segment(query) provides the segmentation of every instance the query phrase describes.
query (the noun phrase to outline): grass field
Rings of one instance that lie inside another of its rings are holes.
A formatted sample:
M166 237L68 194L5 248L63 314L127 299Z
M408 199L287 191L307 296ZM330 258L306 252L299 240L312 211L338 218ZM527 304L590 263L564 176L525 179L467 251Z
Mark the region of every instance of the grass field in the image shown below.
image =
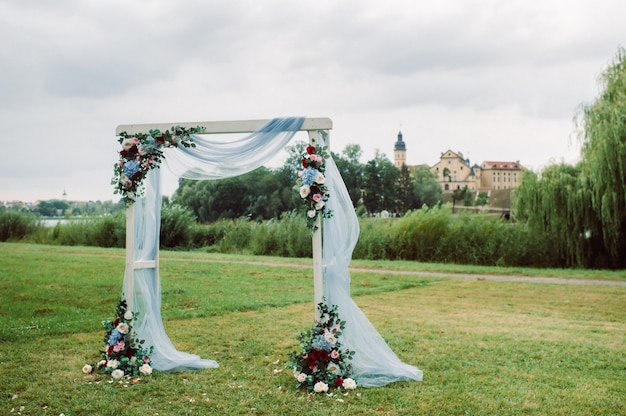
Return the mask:
M124 250L15 244L0 244L0 393L0 414L50 415L398 415L626 415L626 287L495 281L481 279L481 273L624 280L623 272L513 270L387 262L354 262L360 271L352 273L352 292L355 300L400 358L424 370L424 381L394 383L384 387L357 390L346 396L309 396L295 389L294 377L283 367L290 351L297 349L295 335L311 326L314 312L310 263L305 260L219 255L195 252L162 252L161 269L164 322L167 332L178 349L219 361L220 368L194 372L156 373L138 383L109 383L106 377L81 374L83 364L97 362L102 345L101 320L112 316L121 290L124 265ZM366 268L472 273L476 280L362 271Z

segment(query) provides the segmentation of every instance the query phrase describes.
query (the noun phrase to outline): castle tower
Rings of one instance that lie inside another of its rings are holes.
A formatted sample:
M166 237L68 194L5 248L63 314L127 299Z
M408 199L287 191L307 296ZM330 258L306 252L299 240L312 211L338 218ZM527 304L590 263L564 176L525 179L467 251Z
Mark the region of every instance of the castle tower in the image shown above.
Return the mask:
M397 135L398 140L394 143L394 163L397 169L401 169L402 165L406 163L406 146L404 141L403 143L403 137L401 131Z

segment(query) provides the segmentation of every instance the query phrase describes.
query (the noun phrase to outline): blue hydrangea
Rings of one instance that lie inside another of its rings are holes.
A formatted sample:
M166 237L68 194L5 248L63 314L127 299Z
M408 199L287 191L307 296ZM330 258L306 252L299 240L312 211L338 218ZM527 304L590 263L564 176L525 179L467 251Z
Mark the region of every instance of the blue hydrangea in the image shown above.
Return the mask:
M123 172L128 178L132 178L139 170L139 164L138 162L133 160L128 160L130 161L125 162L123 168Z
M114 345L118 343L123 337L123 335L116 329L114 329L111 333L108 340L108 344L110 345Z
M147 143L144 144L144 146L149 153L153 151L157 148L157 145L155 140L152 136L148 136L147 139Z
M309 167L308 167L303 170L302 175L302 181L304 185L310 185L314 183L317 176L318 176L319 172L317 169Z
M333 349L333 345L322 335L318 335L312 340L311 344L312 348L319 350L323 350L330 351Z

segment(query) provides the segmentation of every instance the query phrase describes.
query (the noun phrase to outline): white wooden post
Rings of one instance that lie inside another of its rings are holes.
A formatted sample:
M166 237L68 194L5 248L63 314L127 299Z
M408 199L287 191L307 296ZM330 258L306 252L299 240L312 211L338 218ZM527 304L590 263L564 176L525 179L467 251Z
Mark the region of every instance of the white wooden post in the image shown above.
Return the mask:
M133 311L134 303L134 261L135 245L134 218L135 208L134 204L126 208L126 234L125 245L126 257L124 278L123 287L123 295L126 302L128 311Z
M323 230L323 222L320 214L318 215L315 222L317 229L313 232L312 239L313 265L314 295L315 320L319 320L320 316L318 305L323 302L324 287L323 260L323 246L322 242ZM319 130L310 130L308 132L310 145L317 146L318 144Z

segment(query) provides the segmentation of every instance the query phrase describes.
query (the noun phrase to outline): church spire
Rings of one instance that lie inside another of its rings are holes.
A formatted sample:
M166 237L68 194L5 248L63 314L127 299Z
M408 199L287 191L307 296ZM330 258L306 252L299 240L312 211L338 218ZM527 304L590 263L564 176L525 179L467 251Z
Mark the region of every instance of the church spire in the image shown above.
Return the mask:
M403 140L403 136L401 131L399 131L397 136L397 140L394 145L394 164L399 170L403 164L406 164L406 146Z

